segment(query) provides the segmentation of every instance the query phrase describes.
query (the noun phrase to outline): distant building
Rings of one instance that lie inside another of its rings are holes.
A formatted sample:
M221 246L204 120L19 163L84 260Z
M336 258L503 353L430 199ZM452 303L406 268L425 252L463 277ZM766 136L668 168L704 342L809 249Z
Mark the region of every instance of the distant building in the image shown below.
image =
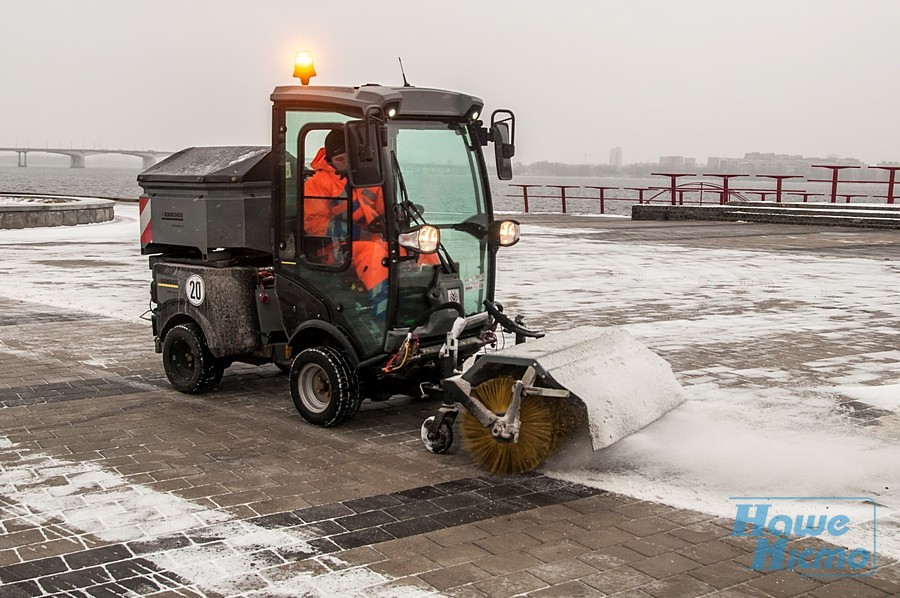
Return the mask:
M611 149L609 159L609 165L614 168L619 169L622 167L623 161L623 153L621 147L615 147Z
M836 156L830 156L826 158L809 157L793 154L778 154L771 152L748 152L741 158L709 157L707 161L707 170L713 172L726 172L734 174L756 175L761 174L790 174L808 177L821 172L813 170L813 165L825 163L839 165L863 166L863 162L850 158L840 158ZM842 176L850 180L854 179L854 174L848 173Z
M682 156L661 156L658 163L662 166L677 168L685 168L686 159Z

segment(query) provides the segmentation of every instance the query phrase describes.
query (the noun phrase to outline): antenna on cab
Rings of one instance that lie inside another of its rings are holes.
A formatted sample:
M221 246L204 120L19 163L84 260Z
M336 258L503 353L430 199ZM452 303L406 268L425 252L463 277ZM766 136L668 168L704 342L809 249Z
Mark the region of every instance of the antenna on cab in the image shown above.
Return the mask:
M402 62L402 58L398 57L398 60L400 64L402 79L403 77L403 86L406 87L411 87L406 78Z

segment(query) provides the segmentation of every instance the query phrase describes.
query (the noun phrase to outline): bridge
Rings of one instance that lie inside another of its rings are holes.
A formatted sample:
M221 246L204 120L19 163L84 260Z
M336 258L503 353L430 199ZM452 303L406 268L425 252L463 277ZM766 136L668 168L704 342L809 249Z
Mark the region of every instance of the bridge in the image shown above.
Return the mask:
M27 167L27 153L34 152L61 154L70 156L70 168L85 168L85 156L100 154L118 154L139 156L143 159L143 169L149 168L154 165L159 157L170 155L174 152L151 150L105 149L51 148L25 147L0 147L0 152L16 152L18 156L18 167Z

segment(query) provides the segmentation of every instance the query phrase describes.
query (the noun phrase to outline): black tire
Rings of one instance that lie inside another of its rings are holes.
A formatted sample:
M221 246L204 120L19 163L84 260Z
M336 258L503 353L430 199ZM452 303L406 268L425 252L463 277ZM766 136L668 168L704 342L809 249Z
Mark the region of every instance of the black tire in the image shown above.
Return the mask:
M291 368L290 364L281 363L277 362L271 362L284 374L289 374Z
M454 438L451 421L446 418L442 419L437 434L431 434L429 430L435 419L434 415L425 420L421 428L421 437L426 449L435 454L444 454L451 448Z
M163 341L163 363L165 372L171 384L179 391L190 394L199 394L215 388L221 380L224 372L224 365L210 353L201 330L195 323L178 325L169 330Z
M215 389L219 384L224 376L224 372L231 364L225 361L219 359L215 359L214 369L212 377L207 382L201 392L209 391Z
M316 426L329 427L338 425L352 418L358 411L361 401L357 376L344 353L332 347L324 346L316 346L301 351L292 362L290 373L290 387L292 399L297 410L306 421Z

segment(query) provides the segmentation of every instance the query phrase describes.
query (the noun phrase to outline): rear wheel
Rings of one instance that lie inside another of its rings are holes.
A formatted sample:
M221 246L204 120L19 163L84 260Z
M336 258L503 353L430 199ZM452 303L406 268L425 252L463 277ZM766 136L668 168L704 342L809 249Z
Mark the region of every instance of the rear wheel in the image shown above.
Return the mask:
M332 347L324 346L307 348L298 354L291 365L290 376L290 387L293 402L300 415L308 422L314 425L325 427L338 425L352 418L358 411L361 401L357 376L344 353Z
M223 363L211 354L201 330L195 323L177 325L169 330L163 341L163 363L165 372L171 384L178 390L185 393L196 394L213 389L221 381L224 371Z

